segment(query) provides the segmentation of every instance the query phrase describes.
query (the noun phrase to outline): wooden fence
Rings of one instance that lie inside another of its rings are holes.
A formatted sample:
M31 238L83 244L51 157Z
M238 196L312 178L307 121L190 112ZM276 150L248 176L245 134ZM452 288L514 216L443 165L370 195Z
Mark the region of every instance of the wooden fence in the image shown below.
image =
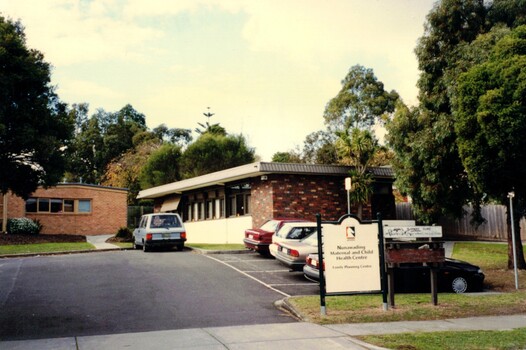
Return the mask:
M443 219L436 224L442 226L444 238L459 238L479 240L498 241L507 241L507 210L505 206L499 205L486 205L481 208L482 215L487 221L478 227L472 226L470 223L471 214L473 210L471 207L465 207L467 215L459 220ZM396 203L396 211L397 219L404 220L416 220L410 203ZM523 217L520 222L520 232L522 241L526 240L526 221Z

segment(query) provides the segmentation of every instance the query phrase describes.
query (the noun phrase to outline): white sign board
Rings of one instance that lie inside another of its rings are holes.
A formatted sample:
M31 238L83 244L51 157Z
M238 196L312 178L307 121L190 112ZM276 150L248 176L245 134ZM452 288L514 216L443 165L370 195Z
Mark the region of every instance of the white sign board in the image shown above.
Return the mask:
M378 224L366 224L362 225L354 218L347 216L340 225L323 225L323 243L325 267L325 271L326 289L327 293L338 293L355 292L376 291L381 290L379 258L378 233Z
M384 229L384 238L404 238L408 239L425 238L433 238L442 237L442 226L414 226L410 227L396 226L385 226Z

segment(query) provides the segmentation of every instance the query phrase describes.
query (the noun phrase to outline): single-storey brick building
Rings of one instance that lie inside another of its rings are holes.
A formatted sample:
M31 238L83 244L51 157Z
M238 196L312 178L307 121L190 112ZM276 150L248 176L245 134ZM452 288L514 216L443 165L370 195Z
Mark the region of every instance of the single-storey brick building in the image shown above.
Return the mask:
M280 163L257 162L144 190L139 193L138 199L154 199L155 212L165 212L176 211L182 215L188 235L188 243L242 243L245 229L259 226L267 220L276 217L285 217L300 218L315 221L315 214L320 213L323 220L336 220L347 213L347 193L344 187L345 178L349 176L350 167L346 166ZM375 179L374 192L369 203L363 206L363 219L370 219L381 211L384 219L395 219L396 213L392 185L394 181L393 170L388 167L376 167L370 169ZM356 213L356 207L351 209L351 213Z
M49 188L39 188L26 200L11 194L7 194L4 199L0 193L0 213L7 218L25 217L39 221L43 227L41 234L61 234L86 235L115 234L120 227L125 227L127 223L127 189L75 183L63 183Z

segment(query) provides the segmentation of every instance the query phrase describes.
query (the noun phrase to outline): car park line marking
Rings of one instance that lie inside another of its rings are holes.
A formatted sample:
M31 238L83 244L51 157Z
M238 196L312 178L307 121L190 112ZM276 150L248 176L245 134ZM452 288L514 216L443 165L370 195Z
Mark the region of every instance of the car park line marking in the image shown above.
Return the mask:
M247 273L270 273L283 272L287 272L288 274L289 270L287 269L288 270L283 269L285 270L261 270L245 271Z
M268 288L286 297L290 297L292 296L288 294L283 292L260 280L237 268L227 263L216 258L212 257L208 255L203 255L210 259L212 259L227 266L244 275L263 285Z

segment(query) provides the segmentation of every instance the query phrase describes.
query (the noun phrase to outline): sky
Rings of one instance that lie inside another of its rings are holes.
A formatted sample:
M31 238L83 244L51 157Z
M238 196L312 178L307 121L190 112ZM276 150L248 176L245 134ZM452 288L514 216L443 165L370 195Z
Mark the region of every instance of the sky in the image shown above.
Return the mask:
M70 104L89 103L90 115L100 108L112 113L129 104L145 115L149 129L164 123L167 127L194 129L208 120L202 113L212 112L210 123L219 123L230 133L244 135L262 161L270 161L274 153L301 148L305 137L312 132L325 129L323 114L325 106L340 90L342 81L351 67L358 64L372 69L387 91L396 90L407 105L416 105L418 69L414 51L418 38L423 35L426 17L436 0L249 0L245 1L229 0L0 0L0 15L21 21L25 28L27 46L43 53L46 61L52 65L51 83L62 101Z

